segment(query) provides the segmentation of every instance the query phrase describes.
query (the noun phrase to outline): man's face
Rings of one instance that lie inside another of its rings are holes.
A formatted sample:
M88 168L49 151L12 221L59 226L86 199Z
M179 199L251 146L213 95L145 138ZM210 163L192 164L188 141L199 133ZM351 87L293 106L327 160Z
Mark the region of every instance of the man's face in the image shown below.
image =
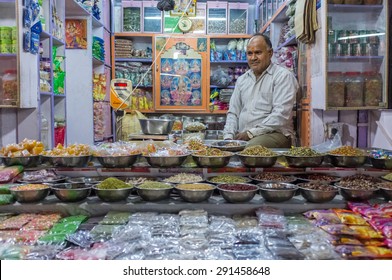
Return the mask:
M249 67L253 70L255 75L258 77L267 69L270 64L272 55L273 54L273 50L269 48L262 36L256 36L251 39L248 44L247 49L247 58Z

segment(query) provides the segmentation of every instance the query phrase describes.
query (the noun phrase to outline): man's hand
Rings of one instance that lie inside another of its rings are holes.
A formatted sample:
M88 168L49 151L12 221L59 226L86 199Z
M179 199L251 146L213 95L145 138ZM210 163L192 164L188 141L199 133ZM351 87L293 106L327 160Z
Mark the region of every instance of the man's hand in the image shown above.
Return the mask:
M234 139L237 140L249 141L251 139L248 136L247 132L241 132L243 133L239 133L235 135Z

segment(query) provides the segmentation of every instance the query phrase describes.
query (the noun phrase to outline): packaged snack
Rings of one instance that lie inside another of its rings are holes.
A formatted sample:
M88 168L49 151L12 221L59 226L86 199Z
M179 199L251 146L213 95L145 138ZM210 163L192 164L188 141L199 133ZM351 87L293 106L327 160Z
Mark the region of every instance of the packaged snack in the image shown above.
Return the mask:
M350 259L367 258L375 258L376 254L371 251L366 247L362 246L348 245L341 245L335 247L335 251L339 253L342 257Z
M334 211L337 215L342 223L349 225L367 225L367 224L366 220L361 217L360 215L353 212L349 210L341 209L334 209Z
M334 235L349 235L354 236L358 233L352 229L348 226L343 224L334 224L330 225L324 225L319 227L328 233Z
M372 228L369 226L362 226L352 225L348 227L353 230L355 232L354 235L361 239L362 239L383 238L382 234L376 231Z

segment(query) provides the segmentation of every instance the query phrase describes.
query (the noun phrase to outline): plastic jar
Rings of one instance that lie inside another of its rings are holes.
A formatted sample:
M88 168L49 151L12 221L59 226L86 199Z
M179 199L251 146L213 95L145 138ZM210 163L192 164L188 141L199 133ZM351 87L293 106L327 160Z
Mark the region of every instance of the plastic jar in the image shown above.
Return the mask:
M16 105L16 104L18 97L18 89L17 78L17 74L16 70L7 70L3 72L2 81L2 87L3 97L2 104L5 105Z
M376 72L365 72L364 75L364 105L367 106L379 106L379 104L382 100L382 97L383 83L381 74Z
M329 72L328 75L328 98L327 96L328 107L343 107L345 102L345 79L342 73L343 72Z
M346 74L346 78L345 82L346 86L346 106L349 107L363 107L364 81L362 74L359 72L347 72Z

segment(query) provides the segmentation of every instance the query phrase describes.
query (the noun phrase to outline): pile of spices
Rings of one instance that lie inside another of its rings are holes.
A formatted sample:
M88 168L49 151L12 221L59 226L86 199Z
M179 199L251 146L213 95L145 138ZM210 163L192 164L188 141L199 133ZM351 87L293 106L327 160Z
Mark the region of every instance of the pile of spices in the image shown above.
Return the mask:
M289 156L308 157L318 156L323 155L308 147L293 147L293 146L284 154Z
M159 182L153 181L146 181L140 185L139 188L144 189L165 189L172 188L172 186L166 183Z
M203 178L199 175L187 173L180 173L164 179L163 181L171 183L192 183L199 182L203 181Z
M238 154L242 155L261 156L277 156L277 153L274 152L268 148L265 147L260 145L254 145L256 146L251 146L246 148Z
M223 151L219 149L215 148L208 148L206 149L201 151L197 151L194 155L199 156L227 156L231 155L231 153L226 151Z
M175 187L182 190L211 190L215 188L212 185L208 184L180 184Z
M97 185L97 188L100 189L120 189L131 188L132 186L127 184L123 181L113 177L109 177Z
M258 187L254 185L246 184L223 184L218 187L223 190L236 191L253 191L258 189Z
M366 154L361 149L350 147L352 146L342 146L342 147L335 149L329 152L329 154L343 156L363 156Z
M226 175L219 175L209 179L210 182L215 183L244 183L249 181L248 179L240 176Z

